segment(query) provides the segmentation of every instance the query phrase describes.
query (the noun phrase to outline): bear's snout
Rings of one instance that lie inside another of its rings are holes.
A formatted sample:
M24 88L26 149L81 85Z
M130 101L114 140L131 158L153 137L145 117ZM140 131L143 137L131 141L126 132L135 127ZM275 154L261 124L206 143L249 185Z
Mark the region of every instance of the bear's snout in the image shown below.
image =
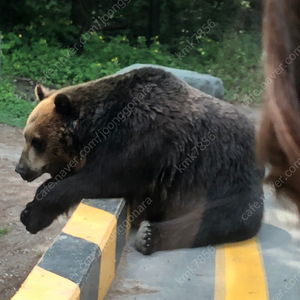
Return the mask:
M39 175L38 173L31 170L25 165L22 163L18 163L18 164L15 169L15 172L19 174L22 178L22 179L27 181L30 182L37 178Z
M23 176L27 175L26 174L26 170L23 164L20 163L16 166L15 171L15 172L22 176L22 177L24 180Z

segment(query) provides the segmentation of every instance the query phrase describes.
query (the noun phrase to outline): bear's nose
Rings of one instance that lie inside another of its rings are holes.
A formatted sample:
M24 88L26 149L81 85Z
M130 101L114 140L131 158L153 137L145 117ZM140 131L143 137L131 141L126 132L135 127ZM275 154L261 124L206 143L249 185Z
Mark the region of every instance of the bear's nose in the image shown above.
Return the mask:
M15 169L15 173L16 172L21 175L21 176L25 174L25 170L24 166L23 166L19 164L18 164Z

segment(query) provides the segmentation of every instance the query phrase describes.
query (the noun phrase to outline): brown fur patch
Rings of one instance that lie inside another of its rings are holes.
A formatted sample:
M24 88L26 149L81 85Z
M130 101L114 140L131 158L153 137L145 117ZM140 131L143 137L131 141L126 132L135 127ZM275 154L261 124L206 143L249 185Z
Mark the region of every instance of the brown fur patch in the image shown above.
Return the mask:
M267 180L274 182L282 176L284 183L276 188L278 192L282 191L288 194L298 206L300 211L300 171L297 169L290 177L286 176L287 172L297 161L300 157L300 108L299 104L300 86L299 82L300 70L300 61L299 57L290 62L289 58L300 45L300 37L299 33L300 23L300 0L273 0L266 2L264 17L263 35L264 41L264 50L266 54L265 73L266 77L270 76L275 73L276 68L283 67L283 72L279 75L266 87L265 98L265 102L262 119L262 123L258 133L258 144L257 149L258 155L262 163L270 167L270 173Z
M68 134L67 128L62 125L62 117L55 110L54 100L57 93L53 93L50 97L42 101L37 105L28 118L26 126L24 130L24 136L26 140L26 144L23 150L24 156L26 163L31 170L36 170L42 167L43 168L42 173L49 173L53 176L60 171L62 167L78 156L78 154L74 151L71 137ZM34 137L44 139L47 143L46 151L44 153L40 154L32 150L31 142ZM67 141L68 149L62 149L61 140L64 137ZM77 164L75 169L76 171L83 167L84 163L84 160Z

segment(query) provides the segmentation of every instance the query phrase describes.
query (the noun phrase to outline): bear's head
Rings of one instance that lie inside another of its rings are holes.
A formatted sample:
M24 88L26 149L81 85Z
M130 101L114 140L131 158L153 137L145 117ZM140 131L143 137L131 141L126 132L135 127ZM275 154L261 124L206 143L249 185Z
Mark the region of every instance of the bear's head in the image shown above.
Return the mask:
M57 174L72 160L78 155L74 149L73 140L64 121L64 117L71 113L71 104L67 95L56 90L49 90L41 85L37 85L35 89L36 98L40 101L28 118L24 131L25 143L20 159L15 171L20 174L23 179L29 182L33 181L44 173L48 173L53 177ZM70 173L77 171L83 166L84 161L80 161L75 166Z

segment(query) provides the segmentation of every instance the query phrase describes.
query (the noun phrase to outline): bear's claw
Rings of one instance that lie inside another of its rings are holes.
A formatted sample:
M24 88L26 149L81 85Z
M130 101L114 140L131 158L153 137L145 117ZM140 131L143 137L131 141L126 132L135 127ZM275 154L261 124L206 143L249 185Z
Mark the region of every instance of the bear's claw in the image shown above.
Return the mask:
M135 246L138 251L145 255L149 255L155 252L154 241L154 229L152 224L148 221L143 221L141 224L139 229L136 235L135 242Z

